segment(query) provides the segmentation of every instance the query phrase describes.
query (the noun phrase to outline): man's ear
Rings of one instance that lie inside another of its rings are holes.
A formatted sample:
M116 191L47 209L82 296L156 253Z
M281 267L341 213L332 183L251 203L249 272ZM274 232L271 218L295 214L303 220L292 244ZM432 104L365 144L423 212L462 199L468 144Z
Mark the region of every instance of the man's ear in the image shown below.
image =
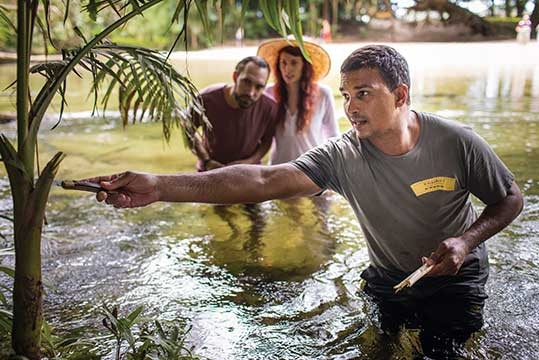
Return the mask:
M237 80L237 79L239 75L240 74L236 71L234 71L233 74L233 80L235 84Z
M396 107L400 107L407 104L407 102L409 94L409 89L407 85L405 84L400 84L400 85L396 87L393 91L395 95L395 103Z

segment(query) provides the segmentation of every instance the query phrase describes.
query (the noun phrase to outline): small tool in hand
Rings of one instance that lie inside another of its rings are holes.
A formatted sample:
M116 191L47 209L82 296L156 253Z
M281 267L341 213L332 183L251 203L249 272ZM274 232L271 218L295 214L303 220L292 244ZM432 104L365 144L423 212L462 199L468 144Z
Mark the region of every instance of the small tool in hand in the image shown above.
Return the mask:
M414 285L415 283L429 272L430 272L434 265L428 265L425 263L419 268L411 274L405 279L401 282L393 287L395 289L395 293L399 292L401 290L406 287L410 287Z
M66 180L54 180L54 184L68 190L73 190L86 191L96 193L102 191L108 192L104 189L98 184L86 181Z

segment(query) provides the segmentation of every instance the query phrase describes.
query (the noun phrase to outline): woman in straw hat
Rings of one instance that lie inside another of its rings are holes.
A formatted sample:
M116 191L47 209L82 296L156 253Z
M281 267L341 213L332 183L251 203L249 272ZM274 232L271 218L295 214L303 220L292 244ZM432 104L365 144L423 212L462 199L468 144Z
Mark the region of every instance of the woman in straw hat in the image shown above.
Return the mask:
M270 64L275 83L267 88L266 92L275 98L278 104L278 123L270 156L270 164L277 164L287 162L296 158L313 147L321 144L330 137L338 136L339 132L334 112L334 102L331 88L316 82L327 75L330 67L330 59L328 53L318 45L310 42L305 42L305 46L310 55L312 62L311 64L302 56L301 51L294 40L279 39L266 41L259 46L257 54L262 57Z

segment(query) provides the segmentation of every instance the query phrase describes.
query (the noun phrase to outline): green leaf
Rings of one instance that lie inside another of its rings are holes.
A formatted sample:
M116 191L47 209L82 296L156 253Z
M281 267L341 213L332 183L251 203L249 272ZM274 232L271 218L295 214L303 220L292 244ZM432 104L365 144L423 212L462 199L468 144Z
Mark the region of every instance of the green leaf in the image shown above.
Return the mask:
M208 16L209 11L208 10L207 4L208 0L194 0L198 13L199 16L203 26L204 31L207 37L210 44L212 43L212 34L210 28Z
M0 20L4 21L8 26L12 28L12 29L16 34L17 30L16 27L7 14L7 9L1 5L0 6Z
M143 310L145 308L141 305L142 306L139 306L128 315L127 318L131 324L133 324Z
M288 15L290 31L294 36L300 47L302 54L308 62L312 62L310 56L310 54L306 51L303 39L302 32L302 28L299 10L299 0L287 0L285 3L285 10Z
M243 27L243 25L246 13L249 7L250 1L251 0L243 0L242 3L240 21L240 27Z
M97 2L94 0L89 0L87 5L86 8L88 10L90 18L95 22L97 18Z
M0 272L2 272L9 276L13 278L15 277L15 272L13 268L6 267L2 266L0 266Z

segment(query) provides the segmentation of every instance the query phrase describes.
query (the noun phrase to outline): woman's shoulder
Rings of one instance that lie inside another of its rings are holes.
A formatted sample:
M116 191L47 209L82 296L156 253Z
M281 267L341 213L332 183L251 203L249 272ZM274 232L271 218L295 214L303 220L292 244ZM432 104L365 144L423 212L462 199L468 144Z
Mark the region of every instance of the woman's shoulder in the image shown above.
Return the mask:
M319 83L317 83L318 89L318 98L320 103L326 103L328 104L332 103L333 99L333 93L332 89L328 85Z
M264 90L264 94L269 97L275 101L275 93L274 91L276 84L270 84L269 86L268 84Z
M331 88L327 85L322 83L317 83L318 89L319 89L319 93L324 97L328 97L333 96L333 92Z

